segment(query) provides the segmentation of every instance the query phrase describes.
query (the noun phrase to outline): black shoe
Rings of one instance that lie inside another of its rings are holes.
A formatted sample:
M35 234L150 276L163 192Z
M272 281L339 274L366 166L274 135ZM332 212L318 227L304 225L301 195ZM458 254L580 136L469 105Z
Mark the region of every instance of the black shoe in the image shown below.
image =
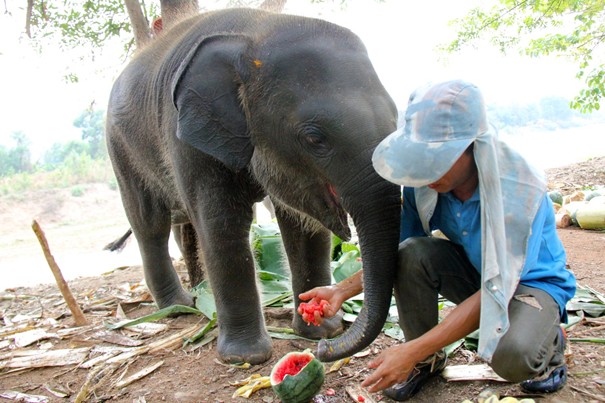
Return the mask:
M421 362L417 364L405 382L394 385L384 390L384 394L390 398L397 401L405 401L417 394L429 378L440 373L446 367L447 355L442 351L433 355Z
M566 384L567 378L567 364L566 366L564 355L566 339L565 332L561 327L558 342L559 358L557 363L553 365L549 365L544 372L544 373L536 378L524 381L520 383L521 388L526 392L537 393L552 393L558 391Z

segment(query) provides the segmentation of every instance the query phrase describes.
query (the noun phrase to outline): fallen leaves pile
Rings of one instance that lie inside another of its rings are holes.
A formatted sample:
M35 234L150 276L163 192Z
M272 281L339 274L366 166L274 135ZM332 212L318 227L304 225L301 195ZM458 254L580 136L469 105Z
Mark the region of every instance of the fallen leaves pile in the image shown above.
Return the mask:
M119 390L152 373L164 363L160 360L134 373L130 373L129 366L139 356L156 352L176 349L183 346L183 340L189 338L202 328L202 324L197 324L184 329L169 329L169 325L158 323L139 323L120 330L111 330L108 324L125 318L124 307L151 302L147 288L140 284L125 284L117 290L95 290L86 295L79 295L79 300L84 302L84 309L92 324L78 327L66 327L63 320L68 312L60 293L41 296L17 294L7 292L0 294L3 307L1 317L4 323L0 330L0 377L37 368L50 367L70 367L88 370L87 378L77 391L45 385L50 395L57 397L74 397L76 402L86 401L91 395L102 388ZM48 397L23 394L16 391L1 391L0 396L21 401L36 402L48 401ZM60 345L77 347L56 347Z

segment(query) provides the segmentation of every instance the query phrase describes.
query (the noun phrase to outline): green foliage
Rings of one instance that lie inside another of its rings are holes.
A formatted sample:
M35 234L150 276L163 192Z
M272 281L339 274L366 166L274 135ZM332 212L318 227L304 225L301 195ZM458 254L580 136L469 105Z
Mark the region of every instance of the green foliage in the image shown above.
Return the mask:
M73 125L82 130L82 139L88 143L89 149L89 153L92 158L105 158L107 155L107 151L105 139L105 127L104 120L105 112L100 110L86 110L74 120Z
M497 5L488 10L479 7L471 10L465 17L452 21L457 30L457 38L442 48L447 52L456 52L468 45L475 44L478 39L486 38L503 53L513 48L520 48L523 53L532 57L547 55L562 55L578 63L577 78L584 80L586 85L571 103L572 107L583 112L589 112L600 109L600 101L605 95L604 66L601 61L594 59L602 48L605 29L605 3L601 0L533 0L529 1L509 0L499 0Z
M94 159L84 154L80 155L70 154L70 156L66 161L50 171L40 170L9 175L10 176L0 177L0 195L12 195L31 190L36 190L60 188L65 188L80 184L95 183L108 183L115 182L115 177L110 163L108 159Z
M44 154L40 161L34 164L31 160L30 141L26 135L20 132L12 133L12 139L16 145L9 147L0 145L0 194L18 193L29 190L56 188L62 188L85 183L107 182L111 189L117 189L117 183L108 159L104 131L104 111L95 111L87 110L74 120L74 126L82 130L82 140L74 140L62 143L54 143ZM82 189L75 188L71 192L76 196L80 195Z
M0 146L0 177L2 177L25 172L30 172L33 168L31 160L31 153L30 148L31 142L25 134L21 132L14 132L11 137L15 144L12 148L8 148L4 146Z
M47 0L43 1L34 1L31 20L31 36L38 41L39 46L42 46L42 41L46 39L52 39L64 49L71 49L81 47L89 48L94 58L95 49L100 49L109 38L121 37L126 50L130 48L134 42L131 34L131 27L123 0L101 0L95 1L89 0L85 1L73 0ZM146 11L153 12L158 8L152 3Z
M82 186L78 185L75 185L71 190L71 195L75 197L80 197L84 195L85 191L85 190Z
M283 261L283 247L279 228L276 222L262 225L256 224L252 225L250 233L252 249L259 269L264 272L274 273L287 278L289 274L287 268Z
M73 140L65 143L54 143L49 150L44 153L42 160L42 169L49 171L57 168L63 164L70 156L86 155L90 153L88 144L82 141L77 140Z

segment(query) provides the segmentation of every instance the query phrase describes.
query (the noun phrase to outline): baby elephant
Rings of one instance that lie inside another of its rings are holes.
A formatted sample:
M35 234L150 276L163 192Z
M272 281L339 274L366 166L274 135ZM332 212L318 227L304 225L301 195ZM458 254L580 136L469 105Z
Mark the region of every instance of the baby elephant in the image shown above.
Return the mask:
M268 195L274 206L289 264L296 307L299 303L298 293L330 282L330 231L346 240L350 235L347 213L353 218L364 259L365 307L351 328L330 344L328 359L352 354L370 344L380 331L389 309L397 254L400 196L398 187L383 180L374 171L370 159L375 146L396 128L396 107L380 81L359 38L345 28L320 20L247 9L233 9L203 14L185 21L164 33L132 60L115 82L111 94L106 122L108 147L127 216L140 247L147 284L159 308L177 304L193 305L192 296L184 290L169 257L168 244L171 225L186 223L193 228L200 260L205 266L216 303L219 329L218 352L225 362L264 363L272 354L271 340L265 328L249 241L254 204ZM318 339L334 337L343 331L340 319L327 320L319 327L307 326L297 314L292 327L302 336Z

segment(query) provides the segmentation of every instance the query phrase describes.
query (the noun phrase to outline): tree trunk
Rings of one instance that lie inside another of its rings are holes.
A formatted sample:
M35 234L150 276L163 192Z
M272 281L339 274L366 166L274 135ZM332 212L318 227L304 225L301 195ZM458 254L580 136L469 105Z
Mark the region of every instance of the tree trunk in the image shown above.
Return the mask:
M162 21L162 29L165 30L169 29L177 24L181 21L187 18L195 15L199 13L199 7L198 0L160 0Z
M135 43L137 50L143 49L151 40L151 34L149 26L149 23L144 15L140 4L138 0L124 0L125 5L128 13L134 35Z
M28 0L27 2L26 19L25 32L28 37L31 38L31 21L33 6L33 0Z

